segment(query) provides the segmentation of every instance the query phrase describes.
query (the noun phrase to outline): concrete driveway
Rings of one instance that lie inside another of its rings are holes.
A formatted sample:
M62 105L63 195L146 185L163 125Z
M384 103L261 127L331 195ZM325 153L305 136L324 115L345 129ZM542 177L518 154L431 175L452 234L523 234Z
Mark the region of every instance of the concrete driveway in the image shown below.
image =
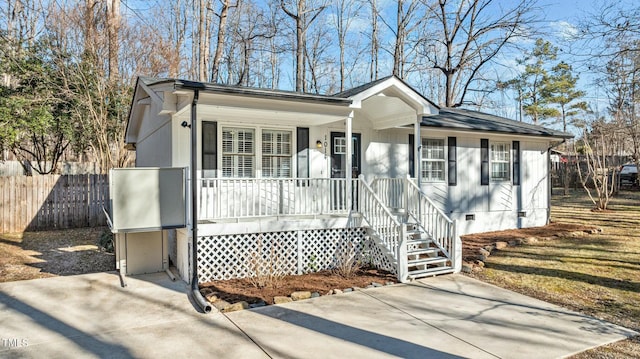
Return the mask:
M76 276L51 278L0 284L0 357L38 357L61 358L78 357L125 358L129 357L296 358L363 358L396 357L419 358L547 358L560 357L635 335L633 331L458 275L441 276L403 285L397 285L226 314L214 313L207 315L197 313L186 295L186 283L170 281L164 273L126 278L129 286L121 289L119 278L115 273L98 273Z

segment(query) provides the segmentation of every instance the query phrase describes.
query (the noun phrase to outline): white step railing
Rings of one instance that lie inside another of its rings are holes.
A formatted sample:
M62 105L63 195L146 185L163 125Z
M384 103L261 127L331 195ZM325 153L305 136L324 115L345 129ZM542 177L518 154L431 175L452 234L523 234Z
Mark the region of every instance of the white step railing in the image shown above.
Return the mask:
M198 220L219 220L258 217L346 214L353 210L357 210L354 204L357 204L357 192L353 190L351 198L348 194L347 179L292 178L205 178L199 180L198 196L199 200ZM354 188L357 180L353 180Z
M407 178L405 182L405 200L408 205L406 208L408 214L415 220L417 225L425 232L429 234L436 245L442 250L445 255L453 261L453 256L456 252L456 223L447 216L433 202L414 182Z
M401 282L405 282L408 276L407 253L406 239L407 241L406 225L399 222L380 199L369 185L365 181L361 175L358 187L359 201L359 208L363 218L368 223L372 236L377 242L385 248L387 253L391 255L396 266L398 278Z

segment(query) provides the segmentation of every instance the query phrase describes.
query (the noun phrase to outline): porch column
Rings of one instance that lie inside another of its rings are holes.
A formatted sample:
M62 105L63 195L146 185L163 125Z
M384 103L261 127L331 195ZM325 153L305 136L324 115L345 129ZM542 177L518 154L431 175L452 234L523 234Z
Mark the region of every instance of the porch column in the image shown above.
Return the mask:
M352 196L352 179L353 161L352 159L353 155L352 124L352 120L354 115L354 111L351 111L348 117L346 119L345 128L346 146L345 166L346 190L347 191L346 202L349 210L353 209Z
M420 130L420 126L422 119L422 115L419 114L417 117L417 121L414 124L414 173L417 178L418 187L420 187L422 181L421 178L421 150L422 144Z

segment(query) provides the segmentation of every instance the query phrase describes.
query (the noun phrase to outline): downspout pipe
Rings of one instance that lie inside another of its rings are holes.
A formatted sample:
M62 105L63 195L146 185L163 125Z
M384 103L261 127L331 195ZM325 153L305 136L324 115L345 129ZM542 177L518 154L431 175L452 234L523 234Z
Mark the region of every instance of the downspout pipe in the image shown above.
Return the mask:
M206 299L201 295L198 285L199 281L197 268L198 264L197 242L198 240L197 230L198 226L197 197L197 148L197 105L199 97L199 90L195 89L191 109L191 161L190 166L191 188L191 216L192 238L192 262L191 291L194 299L198 306L205 314L211 312L212 308Z
M550 224L551 214L551 201L553 181L551 177L551 165L550 150L563 144L566 143L567 139L562 139L562 141L551 144L547 149L547 156L548 170L547 168L548 174L548 184L547 207L547 213L546 224Z

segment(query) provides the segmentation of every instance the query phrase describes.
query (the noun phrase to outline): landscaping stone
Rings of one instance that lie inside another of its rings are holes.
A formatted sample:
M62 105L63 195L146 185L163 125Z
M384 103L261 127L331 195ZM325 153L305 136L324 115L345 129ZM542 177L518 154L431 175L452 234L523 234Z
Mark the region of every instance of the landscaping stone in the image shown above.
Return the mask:
M292 302L293 300L292 298L284 296L275 296L274 299L274 304L282 304Z
M312 292L311 294L311 298L315 298L320 297L320 294L317 292Z
M499 241L495 243L495 247L498 251L499 250L506 248L508 245L508 243L507 242Z
M528 237L524 239L524 242L528 244L534 243L538 242L538 239L535 237Z
M516 238L515 241L517 245L521 245L526 241L522 238Z
M490 251L487 250L483 248L482 248L478 250L480 251L479 252L481 256L488 257L490 256Z
M205 299L211 303L213 303L219 300L220 299L217 295L217 293L210 293L205 296Z
M262 307L267 305L267 303L263 301L260 301L260 302L249 304L249 308L257 308Z
M382 284L376 282L372 282L371 285L374 287L382 287Z
M477 266L473 266L472 271L473 272L481 272L483 269L483 267Z
M496 246L492 244L493 245L488 245L483 248L490 253L496 249Z
M353 288L347 288L343 290L344 293L348 293L353 291Z
M487 256L486 256L483 254L478 256L478 260L479 262L483 262L487 260Z
M335 294L333 289L329 290L326 295L331 295Z
M335 294L342 294L343 292L342 290L338 289L334 289L333 292Z
M476 261L474 264L480 267L484 267L485 265L484 261L478 260L480 261Z
M515 240L510 240L509 242L508 240L508 245L511 246L516 246L517 244Z
M576 231L569 233L569 236L572 237L582 237L586 234L585 233L584 231Z
M245 301L241 301L232 304L222 309L221 312L225 313L229 312L233 312L242 310L247 309L249 308L249 304Z
M218 310L222 312L223 312L225 308L231 305L230 303L224 300L218 300L212 303L212 305Z
M371 289L375 287L373 285L369 285L364 288L369 289Z
M199 290L201 291L200 292L203 297L205 297L209 294L213 293L213 290L210 288L203 288Z
M388 281L384 284L388 286L395 284L394 282Z
M473 270L473 265L468 264L464 263L463 262L461 271L464 273L471 273Z
M311 298L311 292L309 291L298 291L291 293L291 295L290 296L293 301L303 300Z

